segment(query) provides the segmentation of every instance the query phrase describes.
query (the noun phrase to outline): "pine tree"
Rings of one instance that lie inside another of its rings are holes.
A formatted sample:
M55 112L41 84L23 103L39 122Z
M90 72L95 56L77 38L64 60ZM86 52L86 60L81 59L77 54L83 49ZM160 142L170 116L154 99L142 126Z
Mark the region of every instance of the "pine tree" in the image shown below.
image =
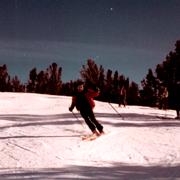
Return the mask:
M59 69L56 63L52 63L47 70L48 78L47 93L56 95L60 94L62 82L61 79L62 70L61 66Z
M176 87L177 82L180 82L180 40L177 40L175 44L175 50L170 52L166 57L164 61L156 66L156 70L157 79L159 80L160 84L159 88L163 89L162 88L162 86L168 87L167 88L169 92L169 102L170 108L174 106L174 102L173 102L175 98L174 95L175 89L175 85Z
M97 65L92 59L88 59L87 62L87 64L82 66L82 68L80 72L80 74L82 78L88 86L98 86L99 84L99 82L100 74L102 79L102 68L100 71L100 69Z
M176 42L175 46L175 50L174 52L172 51L167 55L165 59L162 63L157 65L156 70L157 77L162 83L170 86L178 81L180 81L180 40Z
M143 79L141 83L142 85L143 90L141 92L142 101L143 105L152 106L156 106L157 101L158 85L156 78L151 68L150 70L149 68L148 73L145 79Z
M138 105L140 102L140 97L138 84L134 83L136 82L131 82L130 86L129 87L128 91L127 95L128 93L127 98L127 103L130 105Z
M10 77L8 73L8 70L6 64L2 65L4 66L0 66L0 90L1 92L10 91Z
M16 76L12 78L11 83L11 91L14 92L25 92L25 86L22 84L21 83L19 79L18 80L18 76Z
M36 84L37 78L37 72L36 68L34 68L30 71L29 76L29 80L27 86L27 92L36 92L36 88L37 82Z

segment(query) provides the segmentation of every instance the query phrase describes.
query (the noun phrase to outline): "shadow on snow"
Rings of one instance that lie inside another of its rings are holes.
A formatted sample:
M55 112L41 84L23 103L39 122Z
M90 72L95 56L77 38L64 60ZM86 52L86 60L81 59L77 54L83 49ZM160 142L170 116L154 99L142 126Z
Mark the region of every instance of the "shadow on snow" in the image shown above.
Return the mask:
M120 179L125 180L125 179L132 180L130 179L137 180L154 180L154 179L158 180L163 179L163 180L178 179L180 178L180 166L167 167L159 166L138 166L126 165L118 163L114 163L109 167L105 167L83 166L68 166L64 168L50 168L28 169L0 169L0 177L4 180L10 180L14 179L18 180L23 179L29 180L34 179L38 180L49 179L53 180L58 179L69 180L80 179L85 180L89 179L93 180L122 180Z
M0 126L0 129L5 129L7 128L18 127L36 126L53 125L58 126L63 125L68 126L66 125L81 124L84 122L79 113L76 113L75 116L71 113L65 113L63 114L43 115L21 114L1 114L0 117L0 121L12 121L13 123L9 125ZM178 120L173 119L169 118L165 119L159 118L156 116L151 115L147 115L132 113L123 113L121 114L121 118L119 114L107 113L95 113L97 119L100 118L107 118L107 120L105 120L101 119L100 122L104 125L108 125L118 127L174 127L180 127L180 121ZM114 122L110 121L106 121L110 118L112 118Z

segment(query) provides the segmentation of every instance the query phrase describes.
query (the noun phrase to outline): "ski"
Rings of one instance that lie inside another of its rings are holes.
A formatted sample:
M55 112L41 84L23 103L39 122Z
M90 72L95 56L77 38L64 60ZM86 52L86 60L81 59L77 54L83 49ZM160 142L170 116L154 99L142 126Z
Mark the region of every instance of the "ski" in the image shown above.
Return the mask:
M98 135L94 134L82 136L82 140L85 141L91 141L95 140L100 137L106 134L107 133L103 133Z
M82 140L84 141L91 141L95 140L98 136L94 135L87 137Z
M90 141L94 140L98 137L100 136L93 134L89 134L91 135L85 135L81 137L83 141Z

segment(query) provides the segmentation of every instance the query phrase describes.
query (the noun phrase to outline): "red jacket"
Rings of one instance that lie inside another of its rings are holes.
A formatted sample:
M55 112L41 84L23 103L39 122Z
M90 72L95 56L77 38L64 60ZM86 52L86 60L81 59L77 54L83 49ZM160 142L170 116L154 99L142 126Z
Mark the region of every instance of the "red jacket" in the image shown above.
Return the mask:
M89 105L90 105L91 108L94 108L95 107L95 103L93 98L98 96L100 92L99 91L95 91L91 89L88 89L87 92L82 92L84 97L86 98L86 100L88 101L84 102L81 101L80 103L76 102L78 101L78 95L73 96L72 99L71 108L73 109L76 105L77 110L79 110L83 107L83 108L87 108L83 106L86 106L87 106L87 104L86 102L88 102L88 104Z

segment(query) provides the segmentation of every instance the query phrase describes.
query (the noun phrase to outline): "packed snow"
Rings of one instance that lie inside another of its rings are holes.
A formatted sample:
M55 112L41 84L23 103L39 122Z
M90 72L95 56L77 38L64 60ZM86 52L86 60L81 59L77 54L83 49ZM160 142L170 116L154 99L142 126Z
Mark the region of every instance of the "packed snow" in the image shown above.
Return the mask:
M0 92L0 179L5 180L24 179L28 180L33 179L37 180L44 179L64 179L62 180L79 179L110 180L117 179L130 180L151 179L155 180L180 179L180 120L174 119L177 113L173 110L160 110L156 108L137 106L132 106L120 107L116 104L110 104L106 102L95 101L96 105L94 110L96 118L103 125L106 134L99 137L93 141L82 141L81 136L91 133L76 109L71 113L68 109L71 103L71 97L47 95L28 93L14 93Z

